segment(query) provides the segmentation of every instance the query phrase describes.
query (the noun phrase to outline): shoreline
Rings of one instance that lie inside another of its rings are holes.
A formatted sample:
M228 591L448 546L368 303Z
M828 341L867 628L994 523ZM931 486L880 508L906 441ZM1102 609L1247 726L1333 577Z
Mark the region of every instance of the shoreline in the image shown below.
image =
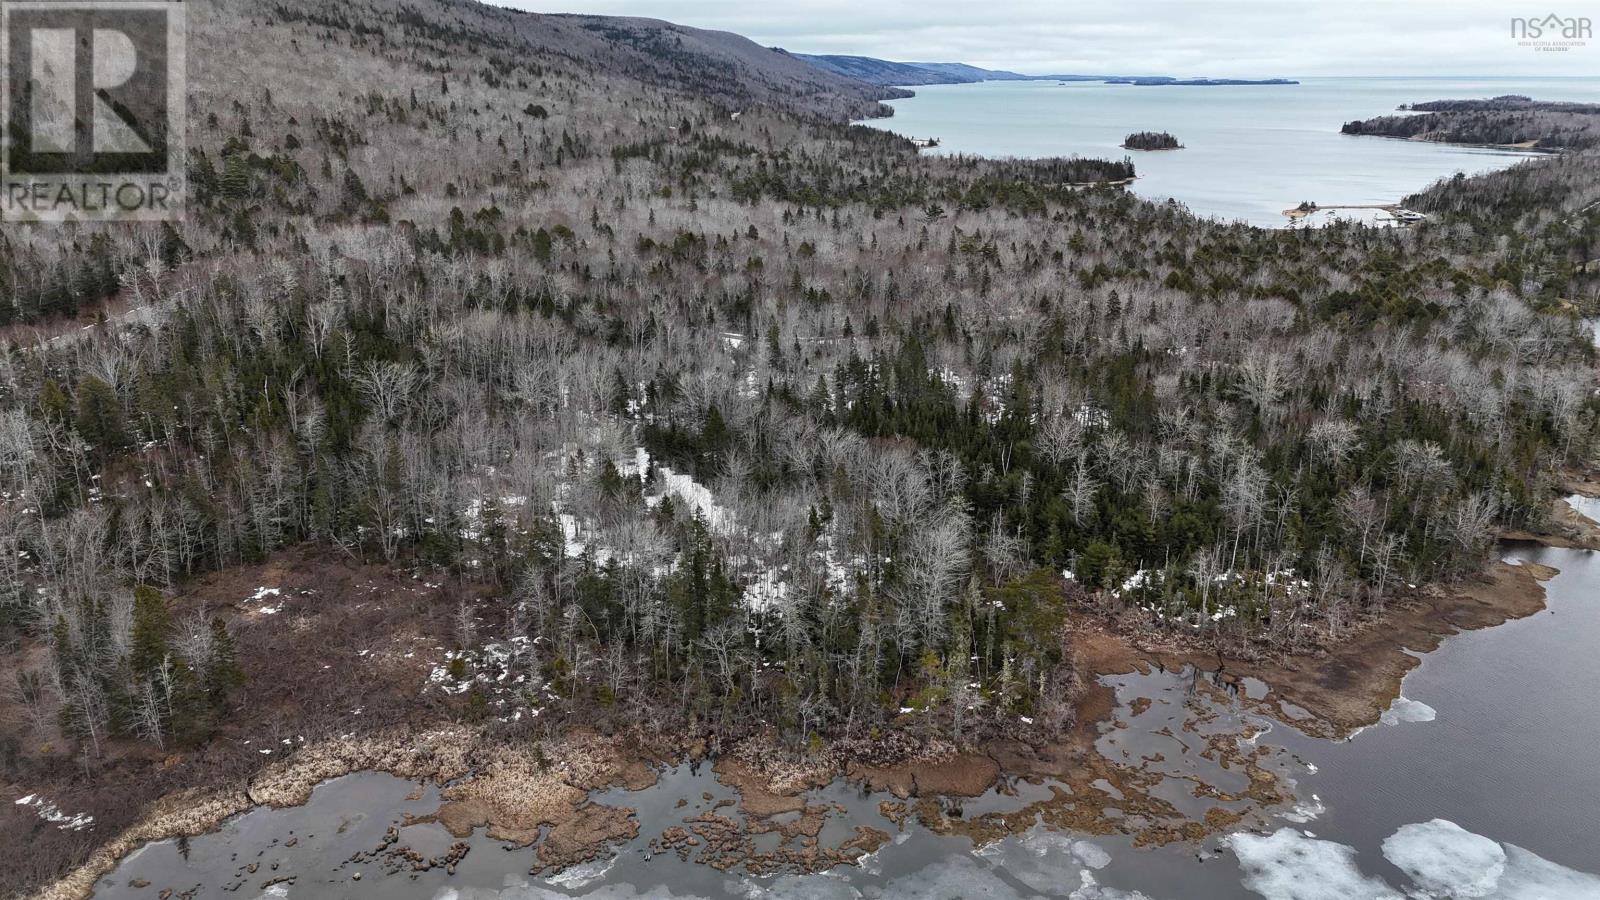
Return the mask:
M1431 138L1419 135L1408 136L1373 133L1350 134L1341 132L1344 136L1359 138L1371 137L1392 140L1475 149L1480 149L1525 154L1531 157L1538 155L1560 155L1571 151L1567 148L1544 148L1533 146L1535 141L1505 144L1453 141Z
M1124 187L1132 184L1140 177L1136 175L1125 179L1109 181L1079 182L1065 182L1061 186L1073 189L1079 189L1101 187Z
M1454 634L1491 627L1536 613L1546 608L1543 582L1557 574L1556 570L1534 564L1512 565L1501 561L1470 581L1447 589L1427 588L1413 597L1399 600L1384 614L1364 622L1334 646L1303 653L1247 659L1172 641L1159 643L1097 627L1098 636L1090 642L1094 670L1106 674L1124 674L1157 668L1174 669L1187 665L1216 673L1234 684L1253 677L1268 685L1266 697L1252 702L1257 711L1314 736L1337 740L1374 723L1400 693L1401 681L1421 662L1417 654L1429 653ZM1283 711L1287 703L1311 713L1309 718L1294 718Z
M962 746L894 731L873 741L839 739L818 752L796 755L763 736L746 738L721 755L710 752L706 736L631 733L609 738L579 727L548 743L515 743L469 726L397 727L307 746L293 757L269 764L236 788L189 788L162 796L137 822L97 847L83 864L39 893L44 900L81 900L132 851L157 841L212 832L253 808L303 805L320 783L357 772L376 771L442 785L441 806L430 818L459 839L477 829L514 847L533 847L538 870L556 870L597 858L641 831L632 809L590 803L593 793L617 786L634 792L656 785L663 766L711 763L718 780L738 792L742 821L720 813L694 823L719 869L745 865L753 871L819 871L856 861L889 837L861 822L844 845L791 850L754 854L749 836L785 828L772 818L799 813L808 831L822 813L809 807L803 793L841 780L897 798L884 803L884 814L899 824L912 817L936 833L962 835L982 844L1032 826L1034 820L1090 834L1128 833L1140 847L1197 839L1237 826L1242 817L1218 805L1198 819L1183 817L1150 793L1149 773L1112 761L1094 749L1105 727L1118 727L1116 694L1101 678L1194 666L1231 687L1255 677L1269 688L1258 700L1233 691L1237 703L1319 738L1340 739L1375 722L1398 696L1403 678L1450 635L1525 617L1545 608L1544 582L1557 573L1546 566L1500 564L1454 588L1426 588L1358 627L1335 646L1293 655L1245 659L1161 633L1123 633L1087 609L1070 617L1085 690L1075 703L1076 721L1058 738L1037 742L997 736ZM1009 778L1066 785L1021 811L965 818L949 816L940 800L977 797ZM1251 800L1253 812L1291 801L1293 795L1234 740L1213 741L1210 751L1248 774L1249 788L1227 800ZM1151 824L1134 832L1105 813L1138 808ZM1310 717L1290 716L1286 704L1310 713Z
M1373 204L1342 204L1320 205L1307 209L1298 207L1282 210L1282 215L1289 220L1287 227L1293 228L1314 215L1341 210L1378 210L1388 213L1392 220L1392 224L1380 222L1366 223L1386 227L1410 227L1426 220L1426 217L1396 202Z

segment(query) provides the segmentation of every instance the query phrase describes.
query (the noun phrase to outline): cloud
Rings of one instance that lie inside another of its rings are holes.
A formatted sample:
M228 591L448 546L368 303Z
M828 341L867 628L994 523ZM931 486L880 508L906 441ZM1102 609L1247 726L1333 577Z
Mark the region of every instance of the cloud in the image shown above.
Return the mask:
M955 61L1038 74L1113 73L1256 77L1311 75L1499 75L1564 76L1600 74L1600 40L1566 52L1536 52L1511 38L1511 18L1548 12L1516 0L1352 0L1220 0L1199 5L1189 0L1136 0L1114 4L1069 3L1058 0L994 0L980 4L954 0L884 0L865 5L855 0L813 0L790 4L756 4L726 0L565 0L559 8L527 0L496 0L502 4L537 10L655 17L697 27L734 31L762 43L800 52L858 54L898 60ZM1572 17L1590 12L1570 0L1555 0L1555 12Z

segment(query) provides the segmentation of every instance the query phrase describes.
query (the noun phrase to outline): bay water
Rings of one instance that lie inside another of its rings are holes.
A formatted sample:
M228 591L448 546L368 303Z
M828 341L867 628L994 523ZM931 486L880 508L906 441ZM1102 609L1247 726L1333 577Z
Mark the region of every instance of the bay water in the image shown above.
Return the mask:
M1339 133L1344 122L1394 113L1399 105L1431 100L1522 94L1541 100L1600 101L1600 78L1309 78L1295 85L1227 86L1145 86L1076 82L1036 81L917 86L913 98L891 101L894 116L863 123L914 138L937 138L939 146L922 152L1025 158L1072 156L1134 160L1138 176L1131 189L1148 200L1180 202L1197 215L1267 227L1286 226L1285 211L1306 200L1325 206L1392 204L1438 180L1462 172L1470 175L1513 165L1539 155L1500 148L1467 147ZM1126 136L1137 131L1170 131L1184 146L1181 150L1140 152L1121 149Z

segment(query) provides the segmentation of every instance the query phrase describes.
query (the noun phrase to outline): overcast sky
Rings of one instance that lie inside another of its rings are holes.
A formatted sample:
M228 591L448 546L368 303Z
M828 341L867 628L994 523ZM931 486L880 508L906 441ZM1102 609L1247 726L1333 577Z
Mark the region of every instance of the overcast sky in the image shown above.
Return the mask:
M904 61L956 61L1035 74L1106 73L1257 77L1309 75L1600 75L1600 42L1590 36L1585 46L1562 52L1540 52L1520 45L1511 35L1512 16L1587 16L1600 20L1600 5L1590 0L1266 0L963 0L790 0L781 3L740 0L495 0L502 4L540 11L647 16L698 27L735 31L762 43L800 52L865 55Z

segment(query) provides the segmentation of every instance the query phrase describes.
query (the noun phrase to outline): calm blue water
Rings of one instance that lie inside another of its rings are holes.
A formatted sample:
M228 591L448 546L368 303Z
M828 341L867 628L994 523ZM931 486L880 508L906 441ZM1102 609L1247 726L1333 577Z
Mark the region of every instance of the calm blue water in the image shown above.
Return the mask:
M1177 199L1197 214L1270 227L1285 225L1283 211L1307 200L1326 205L1393 203L1438 179L1460 171L1472 174L1517 164L1532 154L1339 134L1343 122L1393 112L1400 103L1517 93L1548 100L1600 100L1600 78L1321 78L1290 86L1152 87L1090 83L1005 82L917 87L915 98L892 101L895 117L865 123L912 137L938 137L942 146L932 152L1018 157L1081 156L1134 159L1140 176L1132 190L1153 200ZM1133 153L1119 147L1128 133L1141 130L1170 131L1186 146L1178 151Z

